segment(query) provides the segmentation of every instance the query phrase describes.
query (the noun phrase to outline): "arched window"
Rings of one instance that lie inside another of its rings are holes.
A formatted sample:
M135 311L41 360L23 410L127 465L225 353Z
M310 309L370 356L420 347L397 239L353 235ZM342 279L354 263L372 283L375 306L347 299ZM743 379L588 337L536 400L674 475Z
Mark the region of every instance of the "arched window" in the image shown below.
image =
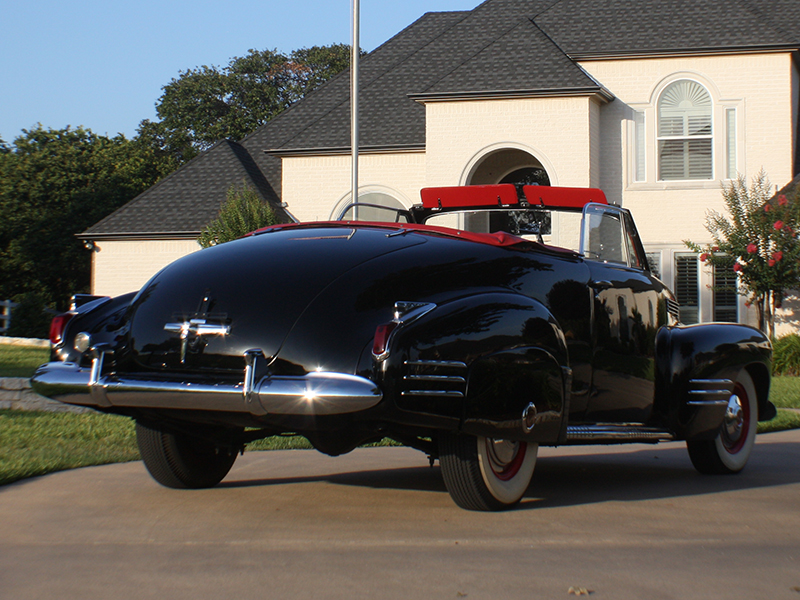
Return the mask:
M712 136L712 103L710 94L702 84L691 80L679 80L666 87L659 98L658 105L658 180L705 180L713 178Z
M357 220L379 222L386 221L390 222L405 221L405 217L401 216L398 212L407 210L403 203L387 192L373 189L359 190L358 200L359 206L354 208L349 194L336 205L331 214L330 219Z

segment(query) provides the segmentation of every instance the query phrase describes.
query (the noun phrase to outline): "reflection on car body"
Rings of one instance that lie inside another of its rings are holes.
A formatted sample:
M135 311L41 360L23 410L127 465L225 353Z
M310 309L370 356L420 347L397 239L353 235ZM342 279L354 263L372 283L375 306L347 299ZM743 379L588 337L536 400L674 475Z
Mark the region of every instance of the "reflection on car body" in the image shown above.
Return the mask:
M134 417L143 462L156 480L169 487L208 487L221 481L247 442L275 435L302 434L319 450L334 456L387 436L439 460L447 488L458 506L479 510L499 510L517 504L530 483L540 445L686 440L693 463L703 473L731 473L743 469L753 446L756 422L774 417L775 410L768 400L771 347L762 333L740 324L679 325L679 307L670 291L652 273L629 211L608 204L601 190L505 185L422 189L422 203L409 210L348 206L339 221L271 226L241 239L188 255L159 272L137 293L115 298L77 297L73 309L53 322L53 358L32 377L35 390L54 399ZM384 220L369 223L353 218L365 215Z

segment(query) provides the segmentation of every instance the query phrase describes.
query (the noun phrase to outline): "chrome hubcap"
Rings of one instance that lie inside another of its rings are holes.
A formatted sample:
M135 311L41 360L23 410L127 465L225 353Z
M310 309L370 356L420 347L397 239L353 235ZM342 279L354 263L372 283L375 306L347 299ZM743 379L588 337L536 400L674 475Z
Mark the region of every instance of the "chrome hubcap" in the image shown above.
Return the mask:
M741 437L744 423L744 412L741 401L738 395L735 394L730 397L724 419L724 430L728 439L735 443Z
M492 440L487 440L488 454L492 467L495 472L502 472L514 459L517 453L519 447L519 443L506 440Z

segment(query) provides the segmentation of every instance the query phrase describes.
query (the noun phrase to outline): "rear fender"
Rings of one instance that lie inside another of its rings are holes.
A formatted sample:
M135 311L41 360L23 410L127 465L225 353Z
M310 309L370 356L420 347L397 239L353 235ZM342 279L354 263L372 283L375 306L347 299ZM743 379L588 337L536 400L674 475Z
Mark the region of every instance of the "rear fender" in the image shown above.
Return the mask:
M683 439L713 439L716 435L725 413L728 398L739 373L745 368L751 376L757 391L760 420L769 420L776 412L768 399L772 350L768 338L760 331L741 324L708 323L688 326L662 327L656 336L656 394L654 408L654 419Z
M383 367L388 376L383 380L398 386L390 392L401 410L434 414L457 419L463 432L498 438L555 443L563 433L568 406L569 373L567 349L564 336L556 320L544 305L526 296L500 292L473 295L442 304L409 326L401 329L393 339L390 355Z
M51 361L74 362L85 366L89 364L89 354L78 350L74 346L75 336L81 332L90 333L90 346L103 343L115 345L120 333L121 321L136 293L130 293L113 298L105 297L82 297L83 303L75 302L72 308L69 312L73 315L65 327L62 340L51 349Z

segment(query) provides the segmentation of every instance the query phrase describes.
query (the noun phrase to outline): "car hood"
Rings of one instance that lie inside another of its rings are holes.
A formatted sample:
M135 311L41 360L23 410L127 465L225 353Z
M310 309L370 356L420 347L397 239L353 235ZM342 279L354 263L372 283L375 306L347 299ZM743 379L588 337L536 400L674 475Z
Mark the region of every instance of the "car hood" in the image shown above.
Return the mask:
M180 259L162 270L144 286L132 303L129 315L128 368L161 370L174 372L197 370L242 371L244 351L260 348L269 359L274 357L299 318L322 292L345 273L380 256L425 243L427 237L404 232L392 235L392 229L326 224L318 227L280 228L196 252ZM328 319L335 320L337 314L327 314Z

